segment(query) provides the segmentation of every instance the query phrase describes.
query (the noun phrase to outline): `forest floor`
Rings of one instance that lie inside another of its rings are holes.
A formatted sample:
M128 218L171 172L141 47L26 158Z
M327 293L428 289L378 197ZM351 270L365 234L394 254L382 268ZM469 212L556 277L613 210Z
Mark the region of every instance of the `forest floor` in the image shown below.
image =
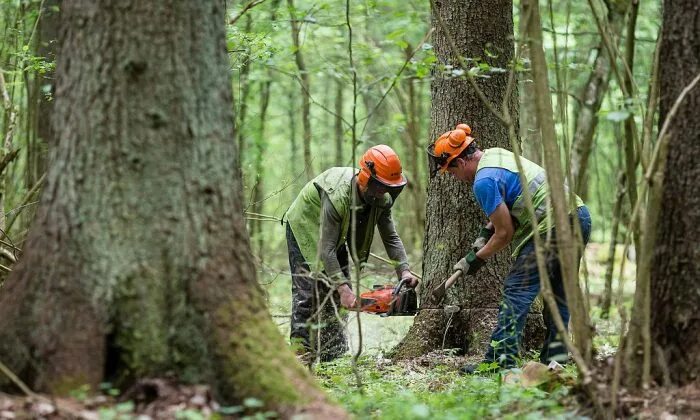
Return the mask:
M361 314L363 328L362 355L354 366L351 353L333 362L315 365L312 371L320 384L336 402L358 419L567 419L592 418L594 414L590 404L581 399L574 366L568 366L539 384L527 384L527 376L519 369L495 374L467 376L459 374L458 368L466 363L478 362L480 357L459 357L444 349L410 361L393 362L386 356L405 334L412 323L412 317L382 317ZM68 398L57 399L44 396L13 396L0 393L0 419L34 418L125 419L177 419L236 418L257 419L276 418L275 413L264 411L261 401L249 397L238 406L222 406L215 401L207 386L185 386L161 379L142 380L128 390L118 390L106 382L98 395L90 394L87 388L75 389ZM617 413L617 417L658 418L700 418L700 390L695 386L682 389L651 389L640 395L621 394L621 407ZM620 320L614 307L609 320L602 319L596 306L602 289L606 246L593 244L587 250L585 269L588 273L586 285L591 301L591 316L596 329L595 346L600 367L604 370L614 354L619 340ZM290 302L288 279L285 272L264 271L261 282L267 292L270 310L282 333L287 336ZM373 273L362 281L364 287L393 281L393 270L377 265L365 271ZM624 296L629 296L635 286L631 277L634 270L633 263L627 262L622 290ZM349 320L350 342L354 353L359 341L354 313ZM534 360L536 355L532 353L525 358Z

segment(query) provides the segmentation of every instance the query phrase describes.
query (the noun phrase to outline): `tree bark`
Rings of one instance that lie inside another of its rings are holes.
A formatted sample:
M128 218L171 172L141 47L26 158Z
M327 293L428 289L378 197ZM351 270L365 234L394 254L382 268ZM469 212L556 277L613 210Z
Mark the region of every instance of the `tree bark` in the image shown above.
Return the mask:
M670 126L668 152L660 217L657 226L657 238L651 271L651 331L654 368L653 375L657 380L681 385L697 381L700 374L700 301L700 248L697 243L700 232L700 172L700 118L698 111L700 100L700 87L696 85L680 106ZM680 93L700 72L700 57L697 53L700 49L700 8L695 0L665 0L664 5L663 31L660 54L661 94L659 123L663 124Z
M138 377L175 375L184 382L209 382L222 402L237 402L253 396L286 417L303 412L320 417L344 416L341 410L329 405L304 368L298 364L266 312L263 294L257 283L242 215L241 182L233 164L236 153L222 2L210 0L191 2L148 1L116 5L105 0L64 1L55 108L56 147L51 150L50 168L39 211L23 257L0 294L0 351L4 362L33 389L63 394L86 382L96 388L103 381L127 382Z
M395 350L395 357L402 358L414 357L442 347L460 349L465 353L482 353L488 344L494 326L501 296L501 280L507 273L511 264L510 251L506 250L496 256L475 276L464 277L449 290L445 303L460 306L461 310L452 318L442 310L427 310L420 312L408 334ZM424 306L431 305L430 292L452 274L452 265L465 255L481 226L487 222L487 218L477 204L467 185L447 176L434 176L428 182L423 274L421 301ZM448 44L446 32L452 37L463 57L482 57L492 66L507 68L514 55L512 40L513 33L512 0L502 0L486 2L472 1L445 0L435 3L432 20L434 28L433 43L439 62L459 68L459 64ZM508 131L480 101L466 80L451 76L450 72L434 71L431 89L432 100L430 141L461 123L469 123L480 148L499 147L509 148ZM507 89L507 74L493 74L489 79L479 79L478 85L492 103L501 105ZM509 101L511 115L517 122L517 100L515 91L511 91ZM537 335L528 330L525 336L531 339ZM437 14L442 18L445 28L440 25ZM488 58L485 49L489 49L493 56Z

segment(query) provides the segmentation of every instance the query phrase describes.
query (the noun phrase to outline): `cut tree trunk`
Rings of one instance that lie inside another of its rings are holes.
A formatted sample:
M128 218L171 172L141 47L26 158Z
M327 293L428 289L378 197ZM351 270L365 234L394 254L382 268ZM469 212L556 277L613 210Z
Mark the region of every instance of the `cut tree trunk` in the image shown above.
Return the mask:
M286 418L300 412L323 418L345 415L329 403L303 367L296 362L266 310L265 300L256 278L242 215L241 182L233 163L236 153L222 2L211 0L192 2L148 1L121 7L107 1L64 1L55 108L56 147L51 150L51 164L37 217L22 259L0 294L0 352L4 362L33 389L63 394L85 383L95 387L107 380L123 385L139 377L175 375L182 381L210 383L220 400L234 403L253 396Z
M510 248L493 257L477 275L463 278L449 290L445 303L460 306L461 310L450 321L450 316L441 310L425 310L418 315L408 334L395 350L395 358L411 358L440 348L459 348L462 353L479 354L485 351L495 324L501 295L502 281L511 266ZM480 228L489 220L476 203L469 187L449 176L434 176L428 182L422 292L421 299L423 305L431 305L430 292L452 274L452 266L465 255ZM433 26L436 30L433 36L435 52L440 62L460 67L449 46L445 30L453 37L461 54L468 58L485 58L491 66L507 68L513 56L513 34L512 1L468 2L451 0L436 2L437 9L433 9ZM469 124L480 148L499 147L510 148L507 129L480 101L466 80L435 71L431 89L432 102L430 139L434 140L443 132L454 129L459 122ZM498 74L478 81L479 87L497 108L503 101L507 88L507 74ZM527 322L533 322L525 333L526 339L541 343L543 336L541 313ZM511 90L509 100L511 116L517 121L517 94ZM446 27L442 28L436 16L439 12Z
M651 268L651 322L653 374L657 380L681 385L697 381L700 376L700 311L700 248L697 241L700 236L700 129L700 115L697 108L700 103L700 86L696 85L681 105L670 126L668 155L665 173L661 213L658 222L657 240ZM664 18L660 57L660 124L664 123L679 94L700 72L700 9L695 0L666 0L664 4Z

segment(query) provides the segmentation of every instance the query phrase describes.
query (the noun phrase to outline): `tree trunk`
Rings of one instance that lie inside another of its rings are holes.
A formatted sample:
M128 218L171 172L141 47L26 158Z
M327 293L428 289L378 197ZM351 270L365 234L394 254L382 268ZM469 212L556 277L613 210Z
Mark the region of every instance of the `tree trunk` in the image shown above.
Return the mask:
M520 136L522 155L526 158L540 165L542 164L542 143L539 125L537 124L535 104L533 100L535 94L530 71L519 73L520 82L519 109ZM521 47L520 59L529 61L529 49L526 42L527 36L526 19L524 19L523 6L522 0L520 6L519 36Z
M30 146L32 150L31 157L28 161L28 169L27 186L34 185L46 170L47 144L55 139L51 122L51 117L53 110L53 102L51 98L54 94L55 88L54 77L54 71L49 70L45 73L38 74L35 81L37 94L38 110L36 131L38 136L37 143ZM56 61L56 49L58 41L59 13L56 9L60 7L62 0L45 1L39 23L38 43L37 54L42 57L48 62Z
M85 383L96 387L103 381L127 382L137 377L175 375L184 382L208 382L223 402L237 402L253 396L286 417L303 410L318 417L344 414L330 405L303 367L297 363L265 310L265 300L256 279L241 212L241 182L232 163L237 153L234 136L222 2L211 0L192 2L148 1L118 7L107 1L77 0L64 3L55 105L56 146L51 151L50 168L39 211L23 257L0 294L0 352L5 363L34 389L63 394Z
M682 103L670 126L668 156L664 178L664 188L657 234L657 239L651 272L651 328L654 369L652 374L659 380L665 379L680 385L697 381L700 376L700 291L700 248L697 243L700 232L700 164L700 116L697 111L700 100L700 86L696 85ZM697 53L700 49L700 9L695 0L665 0L664 5L664 18L660 55L660 124L664 123L680 93L700 72L700 57Z
M27 134L25 180L25 185L28 190L35 186L47 170L47 149L54 136L51 121L53 110L54 81L55 77L54 71L48 66L44 73L35 72L29 88L27 114L31 128ZM35 50L36 55L43 58L47 63L54 62L56 58L56 50L58 34L60 0L49 0L43 2L39 18ZM36 207L31 206L21 210L20 222L17 231L25 231L33 219Z
M260 105L259 121L260 125L255 147L254 181L252 186L253 190L252 199L252 211L258 214L263 214L264 194L264 180L263 176L264 168L264 157L267 146L266 128L267 122L266 121L270 95L270 88L272 76L268 70L268 79L261 82ZM251 222L250 237L255 239L257 256L262 264L264 260L264 241L262 225L263 221L256 215Z
M251 83L249 79L250 69L250 59L246 56L242 65L239 71L239 105L236 123L237 138L239 154L237 158L238 166L242 172L243 164L242 158L245 153L245 141L246 121L248 105L248 99L250 91ZM252 28L252 18L250 14L246 14L245 21L244 33L250 33Z
M335 162L336 166L345 166L346 164L343 160L344 129L343 124L344 90L345 84L341 78L335 78L335 100L334 107L335 105L334 128L335 150Z
M414 244L416 248L420 246L423 239L422 233L425 227L425 192L421 175L423 172L421 169L421 164L425 159L420 142L420 126L418 114L419 102L418 93L415 88L415 78L409 78L406 82L408 90L408 105L407 126L405 132L408 139L407 145L408 153L408 167L411 178L411 186L410 190L412 199L412 207L413 217L412 228ZM406 49L406 54L411 54L410 50Z
M302 101L303 148L303 152L305 168L305 175L307 180L311 179L314 173L312 165L311 152L311 140L312 136L311 127L310 104L310 81L303 54L302 55L300 40L300 24L297 18L297 12L294 4L294 0L287 0L290 15L291 29L293 43L296 63L299 73Z
M512 262L508 248L490 260L487 267L475 276L464 276L449 292L445 303L460 306L461 310L452 318L442 310L425 310L418 315L408 334L396 349L395 356L399 358L414 357L442 347L449 348L459 348L465 353L481 353L485 350L495 324L501 295L501 280L507 273ZM452 265L465 255L481 226L487 222L487 217L476 203L467 185L447 176L436 176L429 179L428 187L423 276L421 299L423 305L431 305L430 292L452 274ZM463 57L488 57L483 51L487 48L494 55L487 59L491 66L507 68L513 56L512 38L513 34L512 0L501 0L486 2L445 0L435 3L437 9L433 8L434 46L439 62L459 67L459 63L449 46L446 31L452 36ZM430 141L461 123L469 123L480 148L499 147L509 148L508 132L477 98L474 90L466 80L436 71L431 87L432 100ZM478 79L478 85L493 104L501 104L507 89L507 74L493 74L489 79ZM511 91L509 100L511 116L517 121L517 92ZM531 339L536 335L527 330L526 337ZM437 14L442 18L445 28L440 25ZM450 329L446 332L448 321Z
M297 110L298 102L295 93L294 85L292 85L288 93L288 99L287 114L289 121L290 153L291 157L292 167L295 171L295 177L297 171L296 171L298 159L297 129ZM298 191L292 191L292 199L295 197ZM299 189L305 184L302 182Z
M572 144L571 168L574 185L574 192L579 195L582 199L586 200L588 188L588 162L593 145L595 131L598 123L598 113L608 88L611 71L611 57L606 51L604 42L602 39L595 50L596 58L591 72L586 83L581 92ZM614 45L618 44L623 27L626 12L629 8L629 1L624 0L610 1L606 2L608 14L606 27L610 29L607 36L612 37L611 41Z

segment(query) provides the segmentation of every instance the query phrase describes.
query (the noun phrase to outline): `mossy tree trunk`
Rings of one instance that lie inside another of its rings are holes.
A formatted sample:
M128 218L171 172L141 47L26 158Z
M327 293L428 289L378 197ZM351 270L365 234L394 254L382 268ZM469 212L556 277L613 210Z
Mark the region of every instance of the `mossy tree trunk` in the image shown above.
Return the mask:
M511 266L510 250L506 249L493 258L476 276L464 277L449 290L445 303L460 306L461 310L453 318L445 335L449 317L443 310L425 310L420 312L406 337L395 349L395 356L399 358L414 357L436 349L444 348L460 348L466 353L476 354L484 352L495 324L501 295L502 280ZM477 204L468 186L446 175L431 177L428 183L424 251L423 279L421 295L422 306L435 306L429 296L433 289L452 274L452 267L468 250L480 229L488 220ZM453 38L461 55L468 58L481 58L494 67L507 68L513 56L512 0L474 1L443 0L435 3L437 8L432 10L432 23L435 28L433 43L439 62L459 68L459 63L449 46L445 30ZM431 87L432 108L431 113L430 141L461 123L469 124L480 148L500 147L509 148L508 131L479 99L474 90L463 78L453 77L450 71L435 70ZM495 73L486 79L478 79L478 86L498 110L507 90L508 73ZM517 98L514 89L509 99L510 113L517 122ZM435 14L440 15L446 27L442 28Z
M697 241L700 236L700 131L700 116L697 111L700 100L700 86L696 85L682 103L670 126L668 152L655 251L651 268L651 323L653 374L661 383L666 378L676 385L696 382L700 376L700 316L698 312L700 305L700 252ZM695 0L665 0L664 5L664 18L660 57L660 125L664 122L682 90L700 73L700 57L697 53L700 49L700 8Z
M237 153L233 126L232 101L225 43L223 3L212 0L192 2L149 1L118 5L105 1L74 0L63 3L55 111L56 146L52 148L47 183L24 256L0 293L0 353L5 363L34 389L62 394L84 383L97 387L103 381L120 381L123 385L138 377L176 374L181 381L210 383L222 402L235 402L253 396L286 416L304 410L319 417L344 414L329 404L303 367L297 363L267 313L264 297L256 279L241 209L241 179L233 163Z

